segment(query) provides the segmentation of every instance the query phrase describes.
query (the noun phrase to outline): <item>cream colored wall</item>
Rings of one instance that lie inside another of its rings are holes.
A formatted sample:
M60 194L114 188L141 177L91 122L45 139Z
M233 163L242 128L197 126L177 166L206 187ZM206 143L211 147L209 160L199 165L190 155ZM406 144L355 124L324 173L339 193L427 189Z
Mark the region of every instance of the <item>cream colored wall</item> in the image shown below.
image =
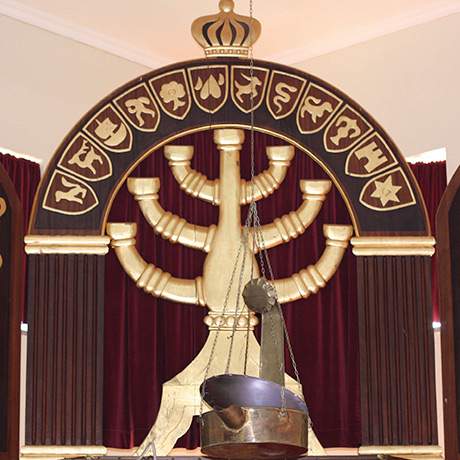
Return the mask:
M355 99L379 121L395 141L405 155L411 155L441 147L447 147L448 173L450 177L460 163L460 131L458 126L460 122L460 14L456 14L444 18L382 37L294 65L334 84Z
M131 79L149 70L145 67L40 29L0 15L0 146L19 153L24 153L43 160L40 166L44 167L63 138L84 113L114 89ZM21 446L24 442L25 398L26 352L27 337L23 332L21 342L22 346L21 365Z
M45 159L45 165L62 139L84 113L102 98L122 84L148 70L142 66L60 36L0 15L0 146L22 153Z
M383 125L406 155L412 155L439 147L447 147L448 169L451 174L460 162L460 141L456 126L459 118L460 92L457 88L460 71L460 61L458 54L460 47L460 13L309 60L295 65L336 85L355 99ZM0 129L0 146L43 159L45 165L62 139L83 114L105 95L127 81L149 70L145 67L4 16L0 16L0 52L2 68L0 75L0 98L2 110Z

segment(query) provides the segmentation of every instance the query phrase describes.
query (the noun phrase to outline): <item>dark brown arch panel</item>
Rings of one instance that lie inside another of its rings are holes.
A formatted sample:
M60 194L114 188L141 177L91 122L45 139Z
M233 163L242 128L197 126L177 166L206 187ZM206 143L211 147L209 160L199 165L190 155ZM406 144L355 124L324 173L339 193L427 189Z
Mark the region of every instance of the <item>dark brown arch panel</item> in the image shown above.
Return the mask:
M250 125L250 102L248 82L249 63L240 59L220 59L180 63L147 74L115 91L84 116L69 134L56 152L44 178L37 196L30 230L32 234L67 233L104 234L104 220L114 192L134 165L156 146L175 136L211 125ZM355 233L361 235L385 234L429 235L430 231L420 191L400 152L386 133L359 105L330 85L304 72L272 63L255 61L258 95L254 101L254 117L257 128L285 138L307 151L332 177L342 192L355 222ZM210 75L224 75L224 83L218 87L221 95L217 102L197 89L199 80L204 85ZM98 159L89 166L81 159L90 149ZM143 112L133 113L133 101L143 97Z

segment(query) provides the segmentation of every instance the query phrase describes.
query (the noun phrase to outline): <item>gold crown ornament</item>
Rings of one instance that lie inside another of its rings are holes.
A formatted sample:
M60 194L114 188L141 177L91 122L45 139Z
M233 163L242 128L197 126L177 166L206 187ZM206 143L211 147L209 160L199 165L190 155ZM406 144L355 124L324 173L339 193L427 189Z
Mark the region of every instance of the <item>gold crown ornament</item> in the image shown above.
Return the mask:
M201 17L195 20L192 25L192 35L199 45L204 48L206 56L223 56L234 55L242 57L247 57L251 46L256 42L261 33L261 23L256 19L234 13L234 0L220 0L219 5L220 12L218 14Z

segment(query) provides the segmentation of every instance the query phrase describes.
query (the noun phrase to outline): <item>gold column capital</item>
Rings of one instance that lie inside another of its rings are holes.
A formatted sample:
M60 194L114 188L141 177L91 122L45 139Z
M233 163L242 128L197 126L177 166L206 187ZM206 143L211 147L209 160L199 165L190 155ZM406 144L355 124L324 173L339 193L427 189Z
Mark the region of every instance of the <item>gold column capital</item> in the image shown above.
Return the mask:
M386 445L384 446L361 446L359 449L359 455L406 455L411 457L409 458L414 458L411 456L416 456L415 458L423 458L426 460L430 460L436 458L442 459L442 448L437 445L405 445L401 446L391 445Z
M34 459L38 460L46 458L55 458L57 459L66 457L85 456L103 456L107 455L107 448L104 446L87 446L79 445L75 446L49 445L45 445L41 446L37 445L27 445L21 447L20 451L21 455L21 459Z
M194 153L194 147L191 145L166 145L164 148L164 155L167 160L171 166L175 166L179 165L188 164L192 160Z
M353 254L357 256L432 256L435 252L435 247L436 242L434 237L430 236L371 236L367 237L355 237L350 240L353 247Z
M209 330L224 331L233 331L233 330L246 332L248 329L252 332L259 323L259 318L253 313L246 314L242 313L235 318L235 313L233 312L228 313L218 312L210 312L204 319L204 323L208 326ZM234 325L236 320L236 327Z
M93 235L37 235L29 234L24 237L25 249L26 254L32 255L41 254L76 254L99 255L104 255L108 253L109 249L110 239L108 236Z
M220 150L226 150L225 147L229 146L231 151L234 151L237 146L239 151L245 139L244 130L240 129L218 129L214 130L214 141Z

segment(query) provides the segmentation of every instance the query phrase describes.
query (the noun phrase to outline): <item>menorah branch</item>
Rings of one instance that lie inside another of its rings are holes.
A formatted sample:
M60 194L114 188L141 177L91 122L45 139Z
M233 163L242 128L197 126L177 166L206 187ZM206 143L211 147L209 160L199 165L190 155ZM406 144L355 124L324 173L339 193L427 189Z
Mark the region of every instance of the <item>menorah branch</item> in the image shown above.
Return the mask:
M194 150L193 146L183 146L169 145L164 147L164 153L173 174L181 189L187 194L201 199L214 205L220 204L219 189L219 180L210 180L204 175L191 168L191 159L193 158Z
M280 303L285 303L308 297L313 293L317 293L319 289L325 287L326 283L330 280L335 273L342 260L353 232L352 226L344 225L324 225L323 230L323 234L327 238L326 247L318 262L314 265L311 265L288 278L273 281L278 295L278 299Z
M253 201L257 201L270 195L279 188L285 178L289 166L295 154L295 149L291 146L270 146L266 148L266 153L269 160L269 168L256 176L252 180L248 182L243 179L241 183L241 204L247 204Z
M173 277L169 273L165 272L144 260L135 247L137 227L135 223L109 223L107 226L107 232L111 239L111 245L114 249L118 259L126 273L136 282L137 287L141 288L147 293L155 297L160 297L171 301L205 306L205 301L202 286L201 277L191 280L181 279Z
M160 187L160 180L157 178L128 178L128 189L134 196L139 205L144 216L156 233L160 234L163 238L174 243L179 243L185 246L209 252L216 229L215 225L207 227L190 224L184 219L163 209L159 203L158 198L158 194Z
M164 153L176 180L185 193L216 205L220 205L220 193L219 180L209 180L206 176L191 168L191 161L194 153L193 146L179 146L169 145L164 148ZM269 160L269 168L256 176L251 181L241 180L241 188L240 193L241 199L240 204L244 205L267 197L279 188L285 178L289 166L296 152L292 146L271 146L266 148L266 153Z
M327 194L331 188L331 182L327 180L315 180L311 181L303 180L300 183L300 187L303 194L303 202L299 209L274 220L273 223L262 226L260 230L261 234L261 238L256 238L256 251L263 249L268 249L287 242L300 236L311 224L316 218L321 209Z

